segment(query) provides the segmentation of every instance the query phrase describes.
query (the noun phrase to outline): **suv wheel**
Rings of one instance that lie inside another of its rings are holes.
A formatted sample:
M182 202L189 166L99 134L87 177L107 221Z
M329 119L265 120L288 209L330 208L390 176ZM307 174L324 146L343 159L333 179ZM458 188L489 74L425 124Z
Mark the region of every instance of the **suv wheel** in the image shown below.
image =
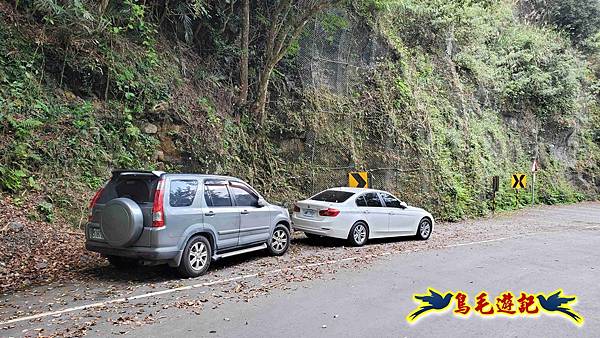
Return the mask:
M203 236L198 236L189 240L185 247L178 270L181 275L185 277L195 277L205 274L209 267L212 259L212 249L208 240Z
M279 223L274 229L268 249L271 255L276 256L280 256L284 254L288 250L290 243L291 238L290 237L290 233L287 227Z

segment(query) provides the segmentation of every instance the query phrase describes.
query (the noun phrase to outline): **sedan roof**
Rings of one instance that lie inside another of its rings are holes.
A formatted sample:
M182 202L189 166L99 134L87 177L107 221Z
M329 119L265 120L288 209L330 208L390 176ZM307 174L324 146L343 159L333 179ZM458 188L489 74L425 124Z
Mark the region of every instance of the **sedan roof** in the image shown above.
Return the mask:
M332 187L334 188L329 188L325 190L334 190L345 191L354 193L359 194L357 193L372 192L382 192L384 191L368 188L362 188L344 187Z

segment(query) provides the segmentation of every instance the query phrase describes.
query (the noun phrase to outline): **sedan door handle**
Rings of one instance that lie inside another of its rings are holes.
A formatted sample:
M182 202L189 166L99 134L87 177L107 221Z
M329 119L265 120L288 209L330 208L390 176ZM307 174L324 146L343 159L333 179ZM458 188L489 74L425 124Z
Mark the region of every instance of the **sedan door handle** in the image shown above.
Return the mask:
M246 214L250 213L246 210L244 210L240 212L242 213L240 214Z
M210 217L215 215L216 214L212 211L208 211L210 212L204 214L205 216L209 216Z

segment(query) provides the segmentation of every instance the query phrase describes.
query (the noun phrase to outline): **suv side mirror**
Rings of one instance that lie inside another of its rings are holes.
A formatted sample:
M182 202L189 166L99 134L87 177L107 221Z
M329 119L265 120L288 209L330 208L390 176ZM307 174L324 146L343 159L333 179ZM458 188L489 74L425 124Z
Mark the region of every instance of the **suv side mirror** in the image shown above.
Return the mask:
M401 201L400 206L402 209L406 209L408 206L406 202L402 202Z
M257 205L259 208L267 206L268 204L265 199L261 198L259 198L257 204Z

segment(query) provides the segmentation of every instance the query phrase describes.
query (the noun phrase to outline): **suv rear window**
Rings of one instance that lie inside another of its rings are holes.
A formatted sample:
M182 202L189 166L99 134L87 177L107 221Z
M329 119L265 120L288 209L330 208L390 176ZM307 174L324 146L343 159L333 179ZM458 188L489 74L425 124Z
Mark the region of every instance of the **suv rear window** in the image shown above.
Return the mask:
M121 175L112 178L105 188L97 203L106 203L112 199L124 197L132 200L139 204L153 202L154 194L159 178L153 175Z
M173 180L170 184L170 190L169 205L172 207L184 207L191 206L194 200L196 193L198 185L198 181L194 180Z
M328 202L336 203L340 203L344 202L353 195L355 193L344 191L330 190L326 190L312 197L311 196L311 200Z

